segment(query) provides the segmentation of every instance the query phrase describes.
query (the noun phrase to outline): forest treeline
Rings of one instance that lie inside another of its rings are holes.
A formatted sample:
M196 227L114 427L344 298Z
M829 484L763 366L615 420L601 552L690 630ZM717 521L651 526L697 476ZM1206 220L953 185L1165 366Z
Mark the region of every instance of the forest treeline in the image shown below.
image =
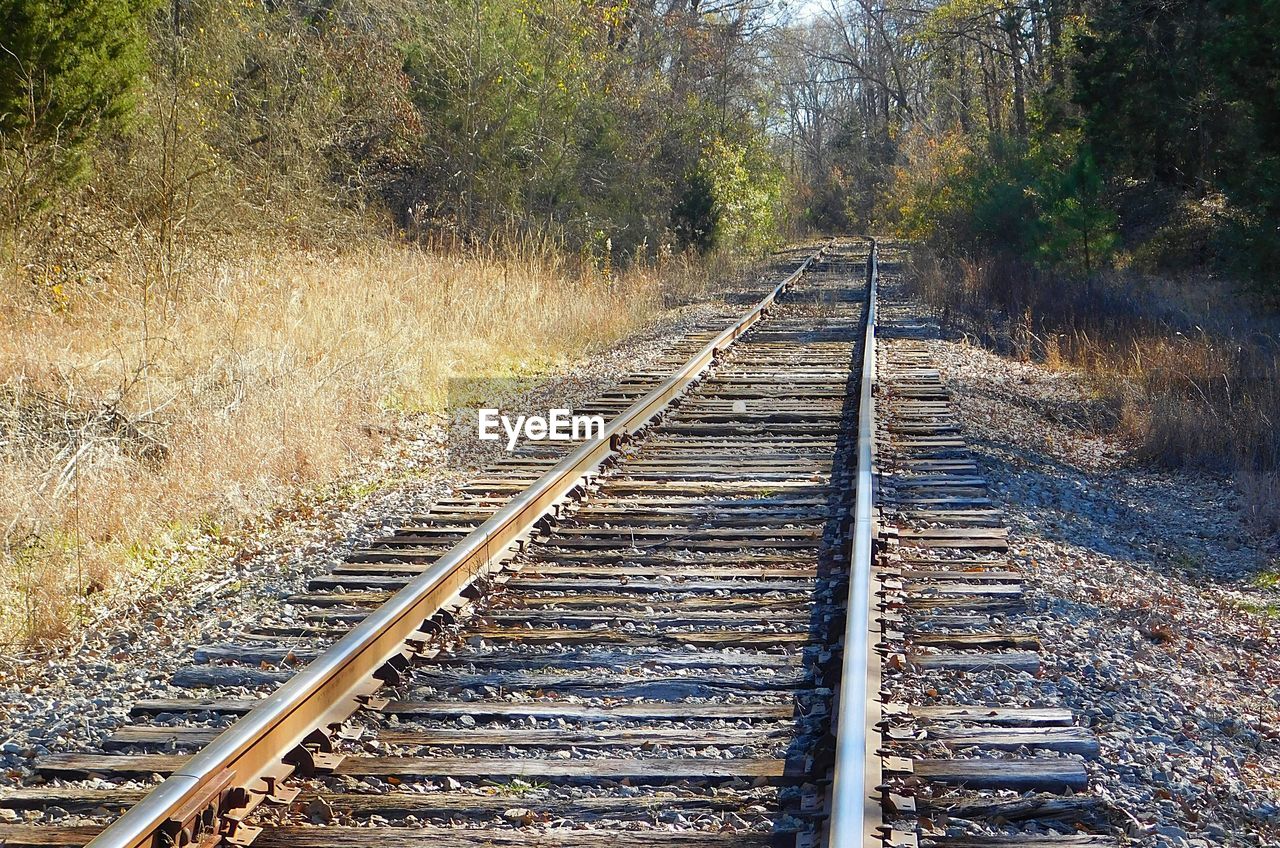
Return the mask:
M1088 277L1118 261L1147 273L1209 268L1247 279L1271 295L1277 292L1272 270L1280 253L1280 63L1280 13L1274 4L1242 0L954 0L926 3L856 1L832 6L804 36L809 45L808 123L804 126L807 184L816 187L831 220L877 218L913 238L928 240L947 253L973 257L1003 254L1030 260L1037 266Z
M119 250L107 232L127 232L163 256L176 242L249 229L317 242L376 217L410 237L470 242L508 236L547 238L593 253L625 258L715 244L755 251L774 243L783 224L785 175L769 132L773 96L765 73L767 4L589 0L0 0L0 186L5 240L30 249L25 259L45 269L84 266L93 249Z
M480 239L499 233L553 239L615 260L714 244L757 250L800 225L825 230L888 229L967 255L1010 252L1046 267L1089 276L1118 258L1150 272L1193 266L1224 270L1274 293L1268 271L1280 257L1279 11L1257 0L886 0L832 0L807 4L799 16L761 0L0 0L0 189L6 241L33 248L27 259L44 268L82 266L96 235L124 229L162 254L177 240L246 228L317 240L376 215L410 237Z

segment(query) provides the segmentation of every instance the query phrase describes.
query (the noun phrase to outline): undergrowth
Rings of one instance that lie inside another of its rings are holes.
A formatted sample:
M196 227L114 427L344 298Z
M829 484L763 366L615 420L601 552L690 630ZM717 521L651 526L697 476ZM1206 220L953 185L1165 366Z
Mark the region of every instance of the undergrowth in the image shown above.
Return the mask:
M1095 276L1089 281L1043 272L1020 260L999 256L983 261L944 261L922 248L913 254L907 278L944 322L1007 354L1084 372L1114 412L1113 421L1142 457L1169 467L1192 467L1231 477L1250 524L1260 535L1280 531L1280 335L1275 326L1248 313L1231 290L1218 281L1143 277L1122 271Z
M262 250L191 266L179 285L150 286L148 270L119 259L52 293L19 268L0 269L0 541L0 643L54 637L74 631L89 600L130 591L198 527L228 528L276 501L287 488L332 480L351 464L378 451L398 417L440 411L450 377L540 373L630 334L671 306L694 299L731 271L725 257L696 260L676 256L614 274L554 250L475 249L455 256L366 238L364 246L340 250Z

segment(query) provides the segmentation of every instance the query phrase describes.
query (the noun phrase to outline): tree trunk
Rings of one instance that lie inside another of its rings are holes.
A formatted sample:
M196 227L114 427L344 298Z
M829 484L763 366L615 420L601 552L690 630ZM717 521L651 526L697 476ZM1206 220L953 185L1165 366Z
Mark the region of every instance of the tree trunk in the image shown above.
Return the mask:
M1022 12L1019 10L1009 11L1002 22L1007 36L1012 68L1014 130L1018 138L1023 140L1027 139L1027 123L1023 41L1021 32L1022 24Z

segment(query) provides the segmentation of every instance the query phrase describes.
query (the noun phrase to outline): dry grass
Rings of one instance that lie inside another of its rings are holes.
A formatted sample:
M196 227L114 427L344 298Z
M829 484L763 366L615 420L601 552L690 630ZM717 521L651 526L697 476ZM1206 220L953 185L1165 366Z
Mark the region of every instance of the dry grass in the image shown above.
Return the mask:
M943 321L962 328L999 349L1052 366L1083 370L1117 411L1117 425L1145 457L1172 467L1196 467L1233 477L1245 511L1259 534L1280 531L1280 335L1274 325L1255 315L1223 284L1202 280L1150 279L1120 273L1087 285L1041 273L1013 259L947 263L920 251L908 276L924 299L940 311Z
M35 285L23 275L8 272L0 288L0 642L68 632L87 593L128 590L161 549L203 525L210 530L260 510L290 487L332 479L351 463L379 449L369 427L399 413L438 410L449 377L541 368L617 340L703 288L719 270L677 259L614 277L577 269L555 254L505 260L495 253L454 258L389 244L337 254L296 252L218 263L185 278L178 299L146 290L128 265L118 265L70 288Z

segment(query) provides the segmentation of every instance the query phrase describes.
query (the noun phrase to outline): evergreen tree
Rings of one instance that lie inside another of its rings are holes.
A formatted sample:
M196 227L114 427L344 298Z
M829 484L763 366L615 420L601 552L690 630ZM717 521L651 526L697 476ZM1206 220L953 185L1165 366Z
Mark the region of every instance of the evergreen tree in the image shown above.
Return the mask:
M57 140L66 145L75 145L92 133L97 121L122 117L131 105L130 92L145 66L146 45L143 21L151 0L0 0L0 19L6 22L0 33L0 130L6 134L24 133L36 140Z
M87 172L85 150L100 126L126 116L132 105L131 93L146 64L147 46L144 20L152 0L0 0L0 131L0 193L8 230L18 231L33 212L45 207L58 187L78 181Z
M1275 269L1280 261L1280 96L1280 3L1251 0L1231 0L1222 4L1221 37L1208 47L1231 131L1224 140L1218 179L1224 193L1241 212L1232 223L1235 250L1231 253L1273 297L1280 298L1280 285L1276 282Z

